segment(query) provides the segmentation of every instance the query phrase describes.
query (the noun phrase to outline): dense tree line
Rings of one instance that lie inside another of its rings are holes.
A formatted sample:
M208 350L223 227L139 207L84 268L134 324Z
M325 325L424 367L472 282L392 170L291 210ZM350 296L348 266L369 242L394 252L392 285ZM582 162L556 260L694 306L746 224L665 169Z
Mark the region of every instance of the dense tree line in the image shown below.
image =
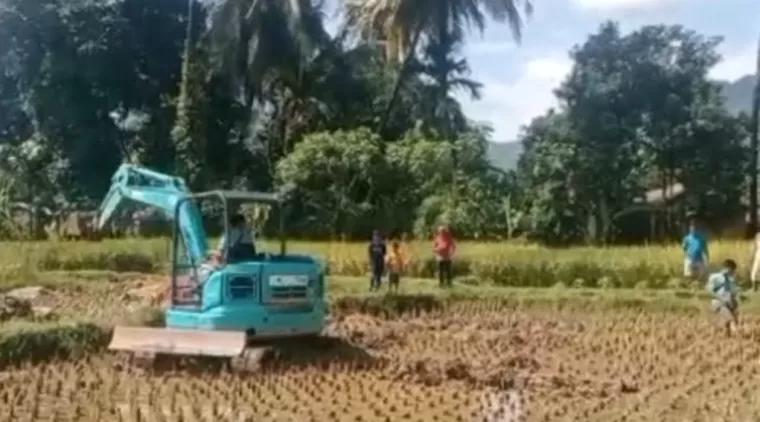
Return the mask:
M517 40L531 5L517 0L438 0L429 4L406 0L344 0L342 25L334 35L326 30L323 7L307 0L223 0L210 5L184 0L0 0L0 199L0 221L10 225L11 203L19 202L52 209L95 208L119 162L128 161L184 177L195 191L216 188L287 191L291 199L287 218L291 232L301 236L364 236L375 227L391 232L425 234L439 222L448 222L463 236L486 237L530 236L548 242L613 241L638 223L626 212L651 190L683 185L687 207L718 218L741 211L748 166L748 119L726 114L718 85L707 78L708 72L720 59L715 50L719 42L677 26L648 26L626 35L610 22L572 51L573 70L556 93L560 106L535 119L520 135L526 150L515 173L493 168L486 155L490 129L467 119L454 93L461 91L477 99L483 87L468 77L470 67L460 51L469 29L482 31L487 20L510 25ZM666 204L660 220L672 228L685 210Z

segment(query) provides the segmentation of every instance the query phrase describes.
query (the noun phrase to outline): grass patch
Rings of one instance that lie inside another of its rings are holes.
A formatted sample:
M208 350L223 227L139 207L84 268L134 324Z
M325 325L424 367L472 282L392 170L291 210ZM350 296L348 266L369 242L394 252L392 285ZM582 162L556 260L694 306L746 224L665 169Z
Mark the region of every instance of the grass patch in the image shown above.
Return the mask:
M33 363L55 359L66 359L101 350L106 347L110 337L110 329L93 323L71 322L41 323L21 322L5 323L0 331L0 368L27 362Z

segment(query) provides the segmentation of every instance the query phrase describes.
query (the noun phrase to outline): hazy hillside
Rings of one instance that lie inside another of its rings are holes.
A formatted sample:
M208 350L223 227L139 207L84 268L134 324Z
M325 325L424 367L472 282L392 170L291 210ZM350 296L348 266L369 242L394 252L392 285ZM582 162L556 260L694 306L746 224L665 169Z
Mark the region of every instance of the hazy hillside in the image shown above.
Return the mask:
M752 95L755 83L755 75L747 75L733 82L720 82L723 86L723 91L726 101L726 108L732 113L744 112L751 113ZM515 168L519 157L522 152L522 144L519 142L492 142L489 146L489 155L493 164L498 167L506 170Z
M522 151L522 144L519 142L502 142L501 143L493 142L489 143L489 149L488 154L494 166L506 170L513 169L516 167L518 159Z
M742 112L750 113L752 104L752 95L756 81L755 75L747 75L731 83L723 82L723 91L726 101L726 108L732 113L737 113Z

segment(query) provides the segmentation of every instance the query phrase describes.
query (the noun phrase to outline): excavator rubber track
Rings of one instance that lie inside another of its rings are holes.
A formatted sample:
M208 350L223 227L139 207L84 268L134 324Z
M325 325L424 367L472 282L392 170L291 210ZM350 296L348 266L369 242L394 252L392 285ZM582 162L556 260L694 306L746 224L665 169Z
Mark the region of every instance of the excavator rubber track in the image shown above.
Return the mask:
M335 338L314 335L285 338L261 338L251 337L242 332L208 331L142 327L115 327L108 349L119 353L122 357L121 365L149 369L155 368L157 363L176 363L188 360L226 362L229 369L236 373L255 373L261 371L265 363L283 358L287 359L304 351L311 352L326 351L332 349L337 342Z

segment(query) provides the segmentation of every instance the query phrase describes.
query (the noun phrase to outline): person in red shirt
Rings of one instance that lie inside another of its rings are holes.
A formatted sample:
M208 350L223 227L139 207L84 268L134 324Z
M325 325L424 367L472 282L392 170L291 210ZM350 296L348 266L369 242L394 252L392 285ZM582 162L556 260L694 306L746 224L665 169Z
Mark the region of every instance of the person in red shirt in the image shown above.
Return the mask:
M439 283L440 287L448 287L452 286L453 277L452 266L452 257L456 249L454 239L448 226L438 226L437 233L433 241L433 250L436 258Z

